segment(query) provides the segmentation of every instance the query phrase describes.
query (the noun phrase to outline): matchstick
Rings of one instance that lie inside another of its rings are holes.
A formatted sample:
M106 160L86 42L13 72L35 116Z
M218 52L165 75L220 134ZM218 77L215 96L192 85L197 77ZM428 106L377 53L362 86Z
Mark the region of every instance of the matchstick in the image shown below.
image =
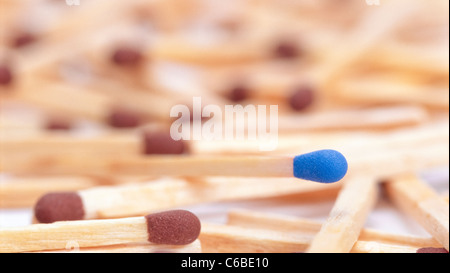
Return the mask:
M343 110L338 110L320 111L312 113L307 113L300 115L284 115L279 117L279 131L283 132L307 130L325 130L374 129L384 129L397 128L401 126L407 126L416 125L428 120L428 113L422 107L406 106L392 106L390 107L378 107L362 109L355 109L347 108Z
M258 228L245 228L241 227L208 223L202 223L202 230L199 238L202 244L202 251L208 253L296 253L306 251L314 236L307 233L283 232ZM356 241L349 252L354 253L414 253L421 249L414 246L389 244L372 241Z
M126 244L114 245L95 247L91 247L79 248L74 240L72 245L70 242L66 244L66 250L60 250L36 251L31 253L201 253L201 242L197 239L190 244L182 245L157 245L149 243L132 243Z
M413 218L438 241L442 244L447 251L449 250L449 208L448 203L443 200L437 193L424 182L420 180L417 176L411 174L407 175L399 176L390 179L384 184L389 197L395 204Z
M202 223L202 229L199 238L202 244L202 251L208 253L229 253L238 252L242 253L281 252L301 252L305 250L313 237L310 235L302 235L278 232L260 229L253 229L224 225L208 223Z
M41 196L51 191L75 191L89 188L97 186L101 184L97 179L85 177L73 177L67 176L61 177L53 176L51 177L28 177L10 178L0 181L0 208L8 208L31 207L36 203Z
M265 229L282 232L309 234L314 235L320 231L322 224L321 222L308 219L284 215L258 212L247 210L233 210L228 213L227 223L228 225L259 229ZM388 245L407 246L415 249L432 247L435 248L439 248L443 246L434 239L429 237L422 237L389 233L363 227L358 238L358 242L374 242Z
M188 211L182 210L173 210L148 215L144 217L136 217L116 219L98 220L70 221L66 221L49 224L35 224L23 227L5 228L0 228L0 252L21 252L45 250L60 249L65 249L68 243L75 241L80 248L87 247L130 243L149 242L153 244L185 245L191 243L196 240L200 232L200 221L195 215Z
M246 156L240 157L230 156L126 156L119 158L112 158L108 155L90 159L80 155L69 155L54 161L43 158L19 159L29 163L18 167L13 157L1 163L0 170L5 171L33 170L39 172L28 164L45 165L44 173L101 174L108 173L118 175L139 175L158 176L162 175L183 176L235 176L258 177L292 177L324 183L330 183L339 181L344 177L347 171L347 161L342 154L334 150L325 149L296 156L275 157L265 156L261 157L255 156Z
M346 37L340 37L340 41L346 41L333 48L333 53L328 55L323 66L316 71L314 77L320 85L320 89L329 90L328 94L332 96L331 91L336 80L342 76L344 72L348 71L348 68L371 49L377 42L388 36L392 33L394 29L398 27L402 21L412 17L414 13L421 7L417 4L409 5L407 1L396 1L383 6L382 8L368 13L363 17L363 21L358 24ZM353 48L349 52L348 48ZM378 27L373 28L374 24Z
M395 103L423 105L432 109L441 110L449 109L448 89L445 87L436 87L423 85L421 86L416 83L412 84L408 84L403 82L397 81L386 82L381 79L373 78L362 78L358 79L354 79L341 81L338 83L336 88L338 97L346 103L361 105L395 104Z
M126 102L131 100L120 101L120 99L94 90L90 90L72 85L66 85L61 83L32 79L22 79L20 85L11 91L10 98L34 105L48 111L63 113L74 118L82 118L102 123L106 122L109 116L116 106L120 106L126 109L134 109ZM143 94L140 96L146 99L137 104L138 110L133 110L143 121L149 122L155 119L169 120L170 104L160 96L149 94ZM46 86L39 93L33 92L36 86ZM160 100L162 104L155 103Z
M444 60L448 59L449 54L445 47L441 47L432 45L421 45L413 46L393 41L383 43L373 49L373 53L365 56L364 60L371 65L391 68L400 71L412 72L414 76L426 78L427 77L434 77L437 75L441 75L445 77L449 72L449 64Z
M339 190L341 182L328 185L313 182L295 183L294 178L252 178L204 177L206 178L192 179L162 178L157 180L151 180L146 183L139 183L130 185L93 187L88 189L70 192L50 192L39 199L35 205L34 212L36 220L40 222L50 222L68 220L75 220L103 218L113 218L143 215L156 211L176 208L182 206L213 202L274 197L295 194L306 197L311 195L326 196ZM75 218L72 211L81 211ZM57 207L53 206L55 202L61 205Z
M321 230L317 233L308 250L309 253L329 252L349 252L358 238L365 221L376 201L377 197L377 181L371 177L352 177L344 184L332 209L326 222L322 225Z

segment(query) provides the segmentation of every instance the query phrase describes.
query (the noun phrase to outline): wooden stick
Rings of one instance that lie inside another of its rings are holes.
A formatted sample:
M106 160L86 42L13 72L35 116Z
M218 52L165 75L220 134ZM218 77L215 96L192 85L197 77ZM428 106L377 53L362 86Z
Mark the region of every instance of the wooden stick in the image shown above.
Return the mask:
M0 208L32 207L41 196L50 191L75 191L89 188L99 186L100 182L96 179L85 177L37 177L15 178L7 179L0 181Z
M309 244L312 238L312 236L277 232L260 229L254 229L207 223L202 223L202 230L199 238L202 244L202 251L208 253L229 253L238 252L242 253L281 252L301 252L305 250Z
M279 117L279 131L284 131L315 130L327 130L366 129L386 129L414 125L427 121L428 115L425 110L419 107L401 106L394 106L392 107L378 107L366 109L352 109L324 111L309 114L297 115L284 115Z
M202 223L202 230L199 238L202 244L202 251L208 253L284 253L303 252L307 249L313 238L311 234L304 234L292 232L282 232L272 230L223 225L207 223ZM418 247L403 245L398 245L383 243L372 241L357 241L351 249L351 253L369 253L373 252L382 253L415 253Z
M365 79L354 80L356 79L342 81L337 84L337 92L339 97L346 102L361 105L373 105L398 103L423 105L435 109L440 109L444 110L449 108L448 88L438 88L430 86L420 86L416 84L406 84L402 82L385 82L378 79Z
M266 213L244 210L233 210L228 213L227 224L242 227L266 229L283 232L294 232L314 235L320 231L322 224L323 223L309 219L283 215ZM367 228L363 228L358 238L358 242L364 241L368 241L390 245L405 246L414 248L433 247L437 248L442 246L435 239L431 238L413 236L397 234L393 234L372 229Z
M396 1L383 6L381 9L368 11L362 22L346 37L340 39L345 42L340 44L333 50L333 54L327 58L325 65L318 70L316 78L318 82L324 90L329 90L329 95L332 89L332 85L350 66L373 47L377 41L381 40L390 34L402 21L411 16L419 9L419 5L408 5L407 1ZM348 50L350 47L352 50Z
M294 179L286 178L233 178L212 177L200 179L187 179L164 178L143 183L131 185L94 187L74 192L80 197L84 212L83 219L110 218L144 215L149 212L196 204L221 201L263 198L296 194L312 195L310 194L326 195L339 189L341 183L336 183L329 185L309 182L301 183L295 183Z
M66 133L56 134L48 132L43 132L38 135L25 135L21 137L12 137L4 136L0 137L0 142L2 146L2 156L6 158L10 156L17 156L22 154L26 154L30 157L48 156L52 156L56 158L64 156L68 154L78 154L87 156L89 155L93 156L106 153L109 154L134 155L142 153L142 141L139 134L121 133L108 133L96 135L88 137L79 137L70 133Z
M376 180L370 177L354 177L346 181L340 192L327 221L323 224L321 229L312 242L307 251L311 253L322 252L349 252L358 238L365 221L376 201L377 197L377 187Z
M182 245L191 243L196 240L200 232L200 223L197 217L193 214L187 211L179 210L151 214L144 217L135 217L116 219L99 220L65 221L48 224L35 224L23 227L5 228L0 228L0 252L21 252L45 250L60 249L66 249L67 245L76 242L77 246L81 248L86 247L147 242L155 244L171 244Z
M398 206L420 224L438 241L443 245L445 249L449 249L449 205L427 185L416 176L409 174L390 179L385 185L388 195L395 203Z
M99 174L106 173L121 175L144 175L155 176L162 175L185 176L235 176L258 177L296 177L302 179L327 183L336 182L343 178L347 170L347 163L344 156L335 150L321 150L297 156L264 156L245 156L241 157L223 156L164 156L126 156L119 158L111 158L109 154L88 159L84 155L70 154L55 161L47 157L31 158L27 165L18 166L12 157L2 163L0 170L7 171L15 171L22 170L26 171L37 170L31 166L46 166L45 173ZM23 157L19 156L19 160L23 160Z
M141 155L128 155L127 150L122 158L112 158L109 153L103 154L97 153L91 157L87 157L81 153L67 154L63 157L56 157L51 154L35 154L31 158L23 155L23 151L15 155L8 152L8 157L1 161L0 168L3 172L20 174L101 175L222 175L234 176L239 175L256 176L281 175L292 176L292 158L281 155L299 152L305 152L306 148L317 146L319 148L329 147L325 139L325 143L316 142L309 146L303 146L301 142L291 142L292 147L286 146L286 150L276 151L272 157L245 156L237 158L230 155L226 156L200 155L186 157L182 156L160 155L145 156ZM448 137L444 135L432 137L433 141L428 143L423 142L428 138L424 135L416 138L413 134L409 137L413 142L403 141L393 136L392 141L386 138L388 145L380 140L374 142L373 152L370 148L358 150L359 141L362 148L366 142L354 137L354 148L351 144L352 139L343 139L343 142L332 145L343 151L349 163L349 167L352 173L372 174L382 178L398 174L403 172L442 166L448 163ZM257 174L253 168L260 162L261 169L265 164L265 170ZM238 165L230 169L222 169L225 165L229 166ZM413 143L417 143L415 150L410 148ZM282 169L267 169L267 167L274 168L279 165ZM226 149L227 145L223 145L218 151ZM394 144L400 141L397 148ZM278 165L270 164L276 161Z
M449 64L443 60L448 59L449 54L445 47L433 46L410 46L410 44L406 45L399 42L390 41L390 42L383 43L373 49L373 51L364 58L365 61L375 65L406 71L415 71L419 76L424 77L424 76L448 75L449 71Z
M72 244L68 243L66 246L66 250L39 251L36 252L41 253L201 253L201 244L198 239L193 242L189 244L185 245L158 245L147 243L139 243L115 245L98 247L91 247L79 248L76 242L74 240Z

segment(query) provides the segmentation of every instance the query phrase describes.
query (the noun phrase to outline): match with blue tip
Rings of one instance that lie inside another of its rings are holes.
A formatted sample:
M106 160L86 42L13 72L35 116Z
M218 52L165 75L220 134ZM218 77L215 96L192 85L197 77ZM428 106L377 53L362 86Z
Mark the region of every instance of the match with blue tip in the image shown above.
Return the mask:
M153 163L147 162L147 170L146 174L159 175L198 176L229 176L252 177L295 177L300 179L324 183L330 183L339 181L346 175L348 166L346 159L342 154L334 150L319 150L293 157L287 156L209 156L169 157L147 158Z
M203 177L208 176L263 177L295 177L300 179L326 183L336 182L342 179L347 171L347 161L342 154L334 150L320 150L296 156L265 156L249 155L245 156L209 155L193 155L189 156L175 155L141 155L122 157L91 158L87 157L82 160L78 157L71 158L70 154L66 156L62 162L57 162L40 169L40 174L57 174L61 175L74 174L96 175L100 174L119 175L171 176Z

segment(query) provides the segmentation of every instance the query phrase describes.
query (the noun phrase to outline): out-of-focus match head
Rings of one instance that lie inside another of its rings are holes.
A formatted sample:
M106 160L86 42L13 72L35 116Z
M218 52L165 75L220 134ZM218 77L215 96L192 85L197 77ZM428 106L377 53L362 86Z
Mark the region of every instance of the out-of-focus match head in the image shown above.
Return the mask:
M184 210L171 210L163 212L151 214L146 216L148 232L148 240L153 243L158 244L183 245L189 244L196 240L200 234L201 226L200 220L191 212Z
M56 192L54 193L49 193L42 196L37 202L34 208L34 214L36 219L41 223L50 223L58 221L80 220L84 219L84 215L85 215L83 203L81 197L75 192Z
M340 153L334 150L320 150L294 157L293 164L293 172L295 177L302 179L324 183L329 183L336 182L342 179L347 172L348 166L346 158Z
M142 136L143 150L143 154L149 155L156 154L185 154L189 153L189 146L184 141L180 140L173 140L169 132L161 131L143 131Z

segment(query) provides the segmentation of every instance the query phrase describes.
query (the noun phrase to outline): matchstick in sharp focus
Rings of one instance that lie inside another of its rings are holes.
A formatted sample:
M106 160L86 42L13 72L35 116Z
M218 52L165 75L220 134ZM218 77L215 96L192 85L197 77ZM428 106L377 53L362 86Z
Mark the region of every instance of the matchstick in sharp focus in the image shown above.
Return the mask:
M414 175L404 175L395 177L386 181L385 186L387 192L390 199L404 211L412 217L434 237L438 241L442 244L447 251L449 250L449 204L431 188Z
M295 178L251 178L208 177L199 179L188 179L164 178L143 183L137 183L133 185L92 187L88 189L70 192L49 192L39 198L34 207L34 217L39 222L47 223L56 221L127 217L132 216L144 215L150 212L176 208L182 206L197 204L205 202L216 202L220 201L262 198L295 194L311 196L315 194L321 197L334 195L340 187L341 183L328 184L308 182L304 183L295 183Z
M334 150L325 149L296 156L275 157L267 156L260 157L254 156L231 157L227 156L162 156L156 157L132 156L120 158L115 158L108 156L93 158L87 158L82 155L73 156L69 155L58 160L50 160L50 164L44 162L40 167L44 173L60 174L65 173L92 174L131 175L143 175L156 176L161 175L184 176L234 176L257 177L292 177L324 183L330 183L339 181L344 177L347 171L347 161L342 154ZM39 173L38 169L27 166L26 161L32 165L36 163L33 158L25 160L23 165L14 164L14 159L3 160L0 170L13 172L29 168Z
M199 220L195 215L188 211L182 210L173 210L158 213L150 214L144 217L136 217L116 219L99 220L65 221L48 224L35 224L23 227L7 228L0 228L0 252L20 252L44 250L59 249L65 249L68 242L76 241L79 247L87 247L128 243L149 242L155 244L184 245L189 244L196 240L199 235L201 225ZM76 211L71 212L76 214Z
M66 249L62 250L53 250L35 251L31 253L202 253L201 244L198 239L193 242L189 244L183 245L158 245L147 242L145 243L130 243L126 244L114 245L91 247L79 248L75 240L71 245L71 241L66 245Z

